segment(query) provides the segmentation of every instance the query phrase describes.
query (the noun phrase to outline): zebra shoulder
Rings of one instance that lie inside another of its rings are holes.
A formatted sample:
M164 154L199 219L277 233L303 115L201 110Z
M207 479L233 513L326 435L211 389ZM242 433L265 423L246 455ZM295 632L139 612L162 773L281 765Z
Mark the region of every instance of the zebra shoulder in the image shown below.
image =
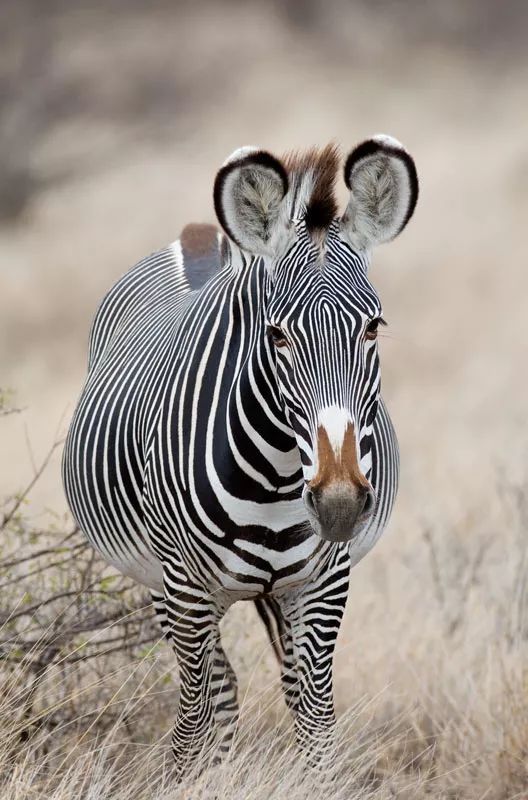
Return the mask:
M221 262L221 243L222 237L219 231L214 225L191 223L184 227L180 237L180 242L183 260L184 271L191 291L199 289L219 270Z

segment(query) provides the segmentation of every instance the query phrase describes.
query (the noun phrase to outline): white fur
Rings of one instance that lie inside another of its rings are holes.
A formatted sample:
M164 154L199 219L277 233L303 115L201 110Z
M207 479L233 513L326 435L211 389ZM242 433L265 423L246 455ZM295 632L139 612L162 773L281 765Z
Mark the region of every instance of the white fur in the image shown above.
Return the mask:
M243 249L253 254L275 256L280 248L281 235L286 229L286 212L284 200L283 184L280 176L271 168L256 163L246 163L232 170L227 176L222 187L221 202L226 221L234 237ZM235 163L259 149L252 146L245 146L237 150L226 160L225 164Z
M373 136L371 139L381 144L383 144L393 148L399 149L406 152L405 148L399 140L392 136L387 134L380 133Z
M321 410L319 414L318 421L319 425L324 428L328 436L329 441L334 451L336 458L340 457L345 434L347 428L352 422L349 412L345 409L336 405L331 405Z
M354 247L365 250L392 239L400 232L411 201L411 183L406 163L386 150L374 153L363 158L353 166L349 180L351 187L349 204L342 221L342 231ZM383 134L378 134L372 138L378 143L394 149L406 152L400 142L394 138Z
M239 160L254 152L258 152L259 148L255 146L251 145L247 145L239 148L234 151L224 162L222 166L226 166L226 165Z

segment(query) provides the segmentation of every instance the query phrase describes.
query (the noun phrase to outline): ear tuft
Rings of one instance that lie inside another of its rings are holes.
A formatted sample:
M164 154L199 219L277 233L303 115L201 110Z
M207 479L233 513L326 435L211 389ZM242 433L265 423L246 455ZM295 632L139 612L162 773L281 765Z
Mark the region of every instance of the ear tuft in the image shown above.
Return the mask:
M384 135L378 135L357 146L349 155L345 164L344 174L345 182L350 191L350 200L343 221L343 227L354 244L368 248L392 239L402 231L413 214L418 196L418 181L416 168L413 159L400 143L392 137Z
M297 202L304 201L306 208L305 222L309 231L323 230L328 227L337 214L337 206L334 190L334 186L339 164L340 156L338 147L332 143L322 148L313 147L303 152L291 152L285 158L285 164L290 181L291 192L295 197Z
M217 174L214 186L214 203L218 220L229 237L243 249L256 254L271 254L273 249L273 237L278 225L283 199L288 189L288 180L286 171L282 163L268 152L251 147L244 147L234 152L227 160Z

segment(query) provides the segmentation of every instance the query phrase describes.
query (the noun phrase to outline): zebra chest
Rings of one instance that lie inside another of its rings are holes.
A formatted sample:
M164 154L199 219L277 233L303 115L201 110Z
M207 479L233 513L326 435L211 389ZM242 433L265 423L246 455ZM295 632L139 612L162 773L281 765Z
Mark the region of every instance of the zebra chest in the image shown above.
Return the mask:
M280 500L275 503L261 503L223 496L220 504L217 494L205 490L203 485L187 482L185 486L171 485L169 491L159 492L159 482L153 480L148 494L146 506L151 524L150 529L160 532L151 536L154 548L158 538L165 543L160 556L162 562L171 551L185 573L193 576L206 584L211 592L221 588L241 599L253 597L283 588L293 587L311 578L321 562L326 544L307 527L304 506L301 499Z
M277 533L265 528L256 527L241 532L237 535L227 537L221 542L209 541L203 550L203 542L195 554L216 555L219 568L213 576L214 583L237 595L241 599L294 587L312 578L317 571L327 550L327 544L314 534L305 529L290 529Z

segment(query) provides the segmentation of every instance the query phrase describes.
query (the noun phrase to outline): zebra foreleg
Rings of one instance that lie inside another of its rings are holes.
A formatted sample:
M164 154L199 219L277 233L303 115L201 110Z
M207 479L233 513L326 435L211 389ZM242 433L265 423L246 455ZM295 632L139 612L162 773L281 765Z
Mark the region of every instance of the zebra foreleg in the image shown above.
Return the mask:
M299 686L294 654L291 626L282 613L279 603L273 596L262 596L255 601L256 608L265 626L273 649L278 660L281 672L281 681L284 699L289 710L296 713L299 693Z
M180 677L180 701L172 739L172 745L178 772L181 776L190 769L215 743L216 702L223 697L222 686L215 679L218 674L219 621L225 610L199 587L188 584L177 588L172 586L166 591L165 606L170 639L177 657Z
M298 694L294 708L296 740L311 765L331 762L335 753L335 717L333 697L332 666L336 641L345 606L348 586L348 564L345 570L340 570L337 576L327 576L319 592L312 587L291 597L285 597L281 604L284 616L291 626L293 649L293 658Z
M152 590L151 593L152 604L155 611L157 621L162 631L164 637L172 647L172 642L166 609L165 598L163 594Z
M229 751L237 727L239 712L237 694L237 681L235 673L223 649L220 636L216 642L211 682L212 692L214 700L214 715L217 728L217 735L219 750L219 757L225 756Z
M216 642L213 666L211 677L211 689L214 699L214 712L220 756L226 755L229 750L237 727L239 711L237 696L237 678L226 655L219 636ZM172 639L167 615L165 598L162 594L152 591L151 595L157 618L164 635L172 646Z
M283 695L288 708L295 716L297 713L299 698L299 679L295 657L294 650L293 638L290 631L286 637L284 652L281 668L281 680Z

